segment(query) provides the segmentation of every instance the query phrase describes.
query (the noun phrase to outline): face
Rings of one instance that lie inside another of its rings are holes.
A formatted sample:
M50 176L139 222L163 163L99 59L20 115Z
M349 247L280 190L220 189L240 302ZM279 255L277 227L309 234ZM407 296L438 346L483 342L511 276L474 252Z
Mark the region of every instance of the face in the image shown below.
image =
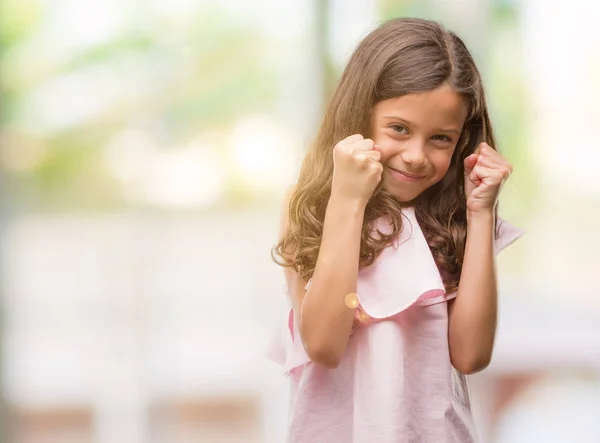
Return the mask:
M416 94L411 94L379 102L373 109L371 124L371 137L381 152L381 161L384 166L382 181L382 187L403 202L408 202L414 199L427 189L441 180L447 172L467 115L467 108L462 97L456 93L446 84L434 90Z

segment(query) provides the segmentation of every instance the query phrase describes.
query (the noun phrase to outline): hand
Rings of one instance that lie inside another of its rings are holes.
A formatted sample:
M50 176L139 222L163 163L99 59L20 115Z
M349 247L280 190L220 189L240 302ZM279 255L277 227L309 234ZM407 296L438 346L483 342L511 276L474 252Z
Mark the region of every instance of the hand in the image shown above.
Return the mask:
M496 204L499 194L502 185L512 172L512 165L497 152L485 143L481 143L475 153L468 156L464 161L465 172L464 185L467 209L472 212L492 211Z
M381 154L377 149L373 141L369 139L364 139L362 135L356 134L348 137L337 144L333 150L334 168L331 195L357 200L362 204L367 204L382 177L383 167L380 162Z

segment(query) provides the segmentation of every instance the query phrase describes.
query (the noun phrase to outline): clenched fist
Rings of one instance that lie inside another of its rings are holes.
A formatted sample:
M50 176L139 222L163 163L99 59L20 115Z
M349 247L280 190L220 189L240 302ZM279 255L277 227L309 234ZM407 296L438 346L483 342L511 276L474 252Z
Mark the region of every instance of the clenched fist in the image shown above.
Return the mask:
M477 212L493 210L497 200L502 185L512 172L512 165L496 151L485 143L481 143L478 148L477 152L467 157L464 162L465 172L465 178L464 185L467 208L472 212Z
M361 134L354 134L339 142L333 149L334 169L332 187L332 195L356 200L365 205L367 204L382 177L383 167L380 162L381 154L371 139L365 139Z

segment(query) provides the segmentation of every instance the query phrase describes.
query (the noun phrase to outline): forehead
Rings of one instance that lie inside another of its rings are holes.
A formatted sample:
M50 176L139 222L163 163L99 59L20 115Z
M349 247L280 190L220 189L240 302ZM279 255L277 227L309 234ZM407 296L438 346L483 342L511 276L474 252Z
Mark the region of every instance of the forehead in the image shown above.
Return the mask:
M467 115L467 107L465 99L458 94L446 84L434 90L425 92L406 95L382 101L376 104L374 108L373 117L377 119L381 119L389 117L401 119L423 127L453 127L462 128Z

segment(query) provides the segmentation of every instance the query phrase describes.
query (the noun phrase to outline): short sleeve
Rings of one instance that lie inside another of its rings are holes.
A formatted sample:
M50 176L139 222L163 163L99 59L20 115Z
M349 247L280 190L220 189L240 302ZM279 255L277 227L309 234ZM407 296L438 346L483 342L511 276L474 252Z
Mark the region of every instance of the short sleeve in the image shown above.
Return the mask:
M497 236L494 243L495 253L497 254L513 243L522 236L524 235L525 231L515 226L500 218L498 218L497 229Z
M360 311L364 312L367 318L376 319L385 319L398 314L416 303L424 305L438 303L444 301L446 293L443 282L434 259L418 222L413 208L406 208L402 210L403 216L403 229L391 246L383 249L373 264L359 270L357 286L357 296L360 304L355 317L360 320ZM389 232L390 224L388 219L382 218L377 220L377 229L381 232ZM312 280L308 281L306 289L310 286Z
M279 323L272 336L266 352L266 357L281 366L284 373L289 374L295 369L301 367L310 362L310 359L304 349L296 323L293 309L287 306L281 316Z
M447 293L442 279L430 249L412 209L404 209L405 222L397 246L384 249L376 261L370 266L359 271L358 294L360 306L370 317L377 319L388 318L398 314L413 305L424 306L445 302L455 297L456 293ZM523 235L524 231L499 218L494 243L494 251L496 255Z
M494 253L497 255L503 250L524 235L525 231L511 224L500 218L498 218L497 231L497 235L494 241ZM457 296L457 292L455 291L444 296L446 300L451 300ZM426 304L426 302L422 304Z

